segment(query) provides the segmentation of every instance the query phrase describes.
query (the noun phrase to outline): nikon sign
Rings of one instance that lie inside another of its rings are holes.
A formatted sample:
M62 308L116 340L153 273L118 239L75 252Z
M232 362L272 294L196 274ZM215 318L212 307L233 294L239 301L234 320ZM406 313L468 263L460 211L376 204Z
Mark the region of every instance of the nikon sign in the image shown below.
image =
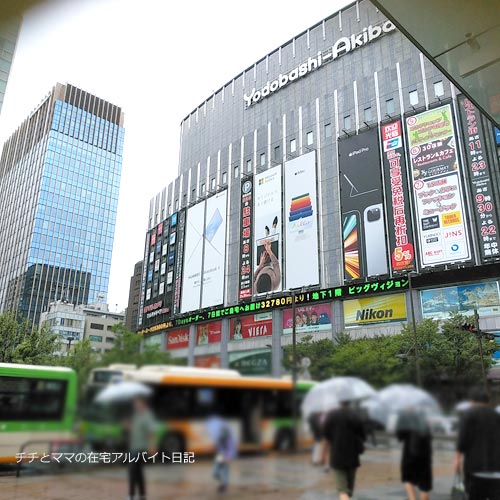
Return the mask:
M253 89L249 95L244 94L244 100L247 108L253 105L291 83L303 77L327 63L331 62L344 55L375 40L384 34L396 30L394 24L387 19L383 24L379 25L365 27L360 33L351 35L350 37L342 37L338 39L332 47L323 52L319 52L315 57L309 57L308 60L297 66L287 73L279 75L275 80L269 81L259 90Z
M348 327L379 324L386 323L403 322L407 320L405 294L395 294L393 295L386 295L375 297L368 297L344 301L344 312L345 326Z

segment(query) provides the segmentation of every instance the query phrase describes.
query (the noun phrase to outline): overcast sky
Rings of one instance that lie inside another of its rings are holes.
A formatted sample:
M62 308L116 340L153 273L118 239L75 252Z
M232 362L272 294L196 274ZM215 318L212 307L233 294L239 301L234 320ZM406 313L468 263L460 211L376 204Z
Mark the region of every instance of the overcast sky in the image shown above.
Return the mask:
M112 309L125 309L128 299L129 281L134 263L143 258L143 249L150 198L175 178L178 167L180 121L216 90L263 56L305 29L352 2L348 0L277 0L269 2L237 2L229 0L193 0L189 1L147 0L58 0L27 13L23 23L0 120L0 138L1 144L45 96L56 82L70 83L122 107L125 113L125 139L121 185L113 253L108 301Z

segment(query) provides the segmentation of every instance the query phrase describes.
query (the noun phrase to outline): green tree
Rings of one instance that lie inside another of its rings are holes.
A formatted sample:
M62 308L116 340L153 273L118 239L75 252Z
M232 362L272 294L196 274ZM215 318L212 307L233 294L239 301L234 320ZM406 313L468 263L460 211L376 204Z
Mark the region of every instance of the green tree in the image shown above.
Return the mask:
M32 332L27 321L19 322L14 314L8 312L6 313L0 314L0 362L8 363L13 361L14 352L16 348L22 341L26 337Z
M111 349L103 354L99 362L100 366L106 366L113 363L121 363L134 364L138 366L142 366L148 364L174 364L172 359L169 353L161 351L159 345L145 346L141 353L141 346L142 336L127 329L123 323L119 323L112 328L115 334L115 340Z
M313 335L305 335L296 345L296 353L297 361L300 368L300 360L306 357L311 360L311 364L309 368L309 372L314 380L323 380L333 375L333 369L331 364L330 357L334 352L336 348L335 344L330 339L313 340ZM291 344L284 347L283 363L283 367L287 370L291 371L293 364L293 352Z
M406 368L397 357L401 349L401 339L399 335L392 335L388 336L380 336L355 340L349 340L344 337L333 354L329 359L334 374L341 376L355 376L363 379L376 387L380 387L405 380L406 376Z
M97 365L97 358L95 353L92 349L90 339L85 339L74 344L72 349L59 359L61 365L71 368L77 373L78 381L78 394L81 399L84 393L84 388L91 370Z
M60 348L60 341L58 335L52 333L47 326L43 325L39 327L36 327L22 339L15 348L12 354L12 360L16 363L42 365L51 365L56 364L56 357L55 352ZM23 322L23 331L26 327Z

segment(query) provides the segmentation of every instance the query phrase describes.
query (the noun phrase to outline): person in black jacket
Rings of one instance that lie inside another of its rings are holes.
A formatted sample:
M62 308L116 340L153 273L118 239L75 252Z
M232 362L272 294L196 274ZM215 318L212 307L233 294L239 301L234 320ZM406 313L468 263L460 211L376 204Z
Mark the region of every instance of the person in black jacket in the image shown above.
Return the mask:
M351 409L349 401L342 401L340 409L334 410L328 414L324 423L324 433L325 439L330 443L330 464L335 474L337 490L339 494L339 500L349 500L353 494L356 471L360 464L359 456L364 452L364 442L366 438L363 422L359 415Z
M460 422L457 444L457 451L455 459L455 467L458 473L463 471L464 475L465 488L469 496L469 500L500 500L500 481L477 476L476 473L500 472L500 415L490 408L488 394L482 390L478 390L473 393L471 398L472 404L471 408L464 413Z
M314 440L312 452L312 465L323 465L323 431L322 418L323 414L320 412L314 412L309 415L308 420L309 427Z
M396 433L398 440L403 442L403 450L401 462L401 479L404 484L407 495L409 500L416 500L416 486L420 491L420 500L429 500L429 493L432 489L432 436L428 425L424 415L413 409L408 409L400 414L397 422Z

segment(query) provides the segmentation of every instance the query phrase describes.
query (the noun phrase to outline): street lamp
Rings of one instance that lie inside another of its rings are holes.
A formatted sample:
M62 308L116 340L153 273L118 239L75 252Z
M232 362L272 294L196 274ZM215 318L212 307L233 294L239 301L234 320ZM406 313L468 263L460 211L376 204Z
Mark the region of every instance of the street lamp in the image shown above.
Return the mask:
M412 321L412 326L414 342L415 358L416 381L418 386L422 385L420 366L420 359L419 352L417 331L415 317L414 305L413 296L412 277L417 274L413 272L407 274L409 282L409 290L410 302Z
M72 341L76 339L72 336L68 336L70 337L67 337L67 352L71 351L70 350Z

